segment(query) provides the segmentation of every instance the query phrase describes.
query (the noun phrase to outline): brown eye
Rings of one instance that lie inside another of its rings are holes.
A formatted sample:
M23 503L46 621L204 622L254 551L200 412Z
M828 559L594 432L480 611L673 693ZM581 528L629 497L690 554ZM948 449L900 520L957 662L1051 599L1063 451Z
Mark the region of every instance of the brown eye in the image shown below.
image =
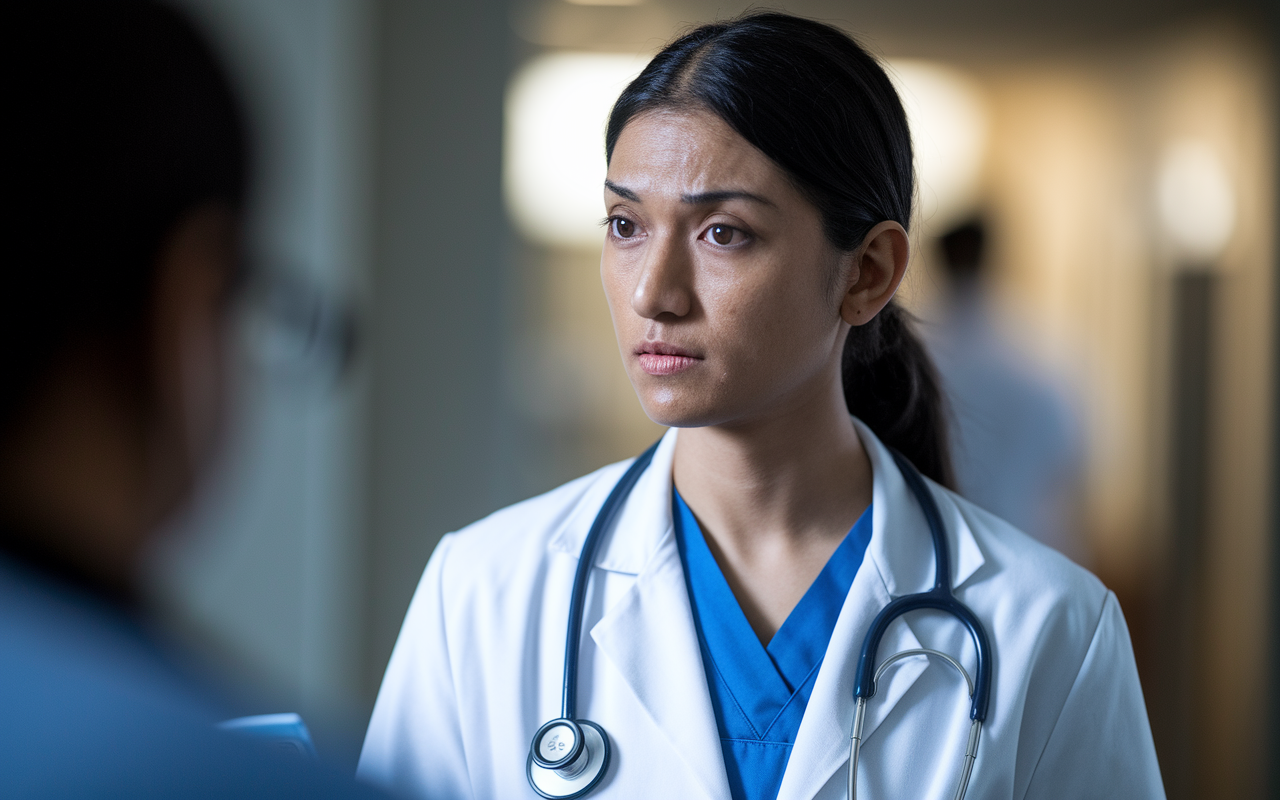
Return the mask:
M635 233L635 224L629 220L620 217L613 220L613 224L614 234L620 238L631 238Z
M710 228L709 233L711 240L717 244L722 245L728 245L732 243L734 239L735 229L727 226L717 225Z

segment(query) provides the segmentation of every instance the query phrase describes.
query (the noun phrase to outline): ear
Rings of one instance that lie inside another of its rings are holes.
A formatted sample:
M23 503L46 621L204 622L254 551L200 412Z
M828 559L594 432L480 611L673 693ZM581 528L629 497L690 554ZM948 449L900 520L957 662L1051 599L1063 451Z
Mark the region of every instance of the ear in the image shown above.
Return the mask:
M895 294L905 274L910 258L910 242L902 225L893 221L886 221L878 224L868 232L861 246L849 255L853 262L847 273L849 277L840 307L841 317L851 326L863 325L873 319Z

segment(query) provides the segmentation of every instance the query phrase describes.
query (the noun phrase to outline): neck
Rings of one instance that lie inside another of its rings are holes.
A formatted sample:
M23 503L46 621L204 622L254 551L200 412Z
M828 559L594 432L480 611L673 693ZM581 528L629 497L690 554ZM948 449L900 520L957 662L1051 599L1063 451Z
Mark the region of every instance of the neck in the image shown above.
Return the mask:
M815 391L780 412L747 423L682 430L676 444L673 469L676 486L715 540L748 549L767 539L833 539L838 542L870 503L872 482L871 466L844 402L842 386L834 380L821 390Z
M841 383L833 376L824 387L799 398L783 410L751 422L683 430L677 439L673 469L674 483L698 519L709 546L744 613L762 643L767 645L872 499L872 469L845 405Z
M76 363L55 371L9 427L0 455L0 515L9 528L0 547L19 557L50 567L79 583L125 591L133 579L133 566L143 545L147 528L145 449L137 415L129 413L129 400L113 390L117 384L100 364Z

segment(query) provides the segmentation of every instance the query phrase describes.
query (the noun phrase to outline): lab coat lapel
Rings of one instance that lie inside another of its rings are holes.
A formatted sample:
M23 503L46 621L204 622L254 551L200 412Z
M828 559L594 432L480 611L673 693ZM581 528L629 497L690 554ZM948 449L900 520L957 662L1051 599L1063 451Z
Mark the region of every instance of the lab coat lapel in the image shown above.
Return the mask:
M933 552L927 522L888 450L866 426L854 419L873 468L873 532L863 564L854 581L838 619L806 709L777 800L810 800L847 764L854 707L853 690L858 659L870 623L892 597L928 590L933 582ZM863 741L872 742L876 730L928 666L924 659L908 659L887 671L868 706ZM982 563L981 553L954 503L936 487L932 487L944 519L953 555L953 581L960 586ZM892 624L879 649L877 663L893 653L922 646L906 620Z
M675 754L684 760L699 778L709 799L730 800L731 795L726 776L715 714L709 694L683 568L675 540L671 512L671 467L676 431L670 431L622 512L613 537L619 545L597 558L600 565L611 563L617 568L645 556L632 587L605 614L591 630L593 640L631 688L639 702L667 738Z
M873 536L867 555L879 572L885 589L893 597L926 591L932 587L934 578L934 557L929 529L921 508L905 482L889 450L864 423L854 417L855 426L871 461L874 474L874 504L892 510L886 515L877 514ZM942 517L950 554L953 588L959 590L984 563L984 558L972 532L951 495L929 479L925 478Z

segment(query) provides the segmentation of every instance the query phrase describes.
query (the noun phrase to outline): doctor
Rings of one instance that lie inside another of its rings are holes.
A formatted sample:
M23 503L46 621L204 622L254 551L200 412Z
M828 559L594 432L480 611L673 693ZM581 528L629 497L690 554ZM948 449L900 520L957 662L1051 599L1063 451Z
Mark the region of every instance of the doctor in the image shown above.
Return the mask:
M936 377L905 314L891 301L908 265L913 176L911 141L901 103L883 69L848 36L824 24L767 12L698 28L665 48L620 96L607 128L606 234L601 270L623 360L647 415L670 428L605 530L586 573L576 690L576 718L597 724L608 736L610 757L589 797L747 800L845 797L858 653L874 617L893 598L930 589L935 556L925 515L889 447L916 465L941 515L955 597L973 611L990 640L993 666L990 706L967 796L977 798L1164 797L1125 622L1114 596L1089 573L951 492L943 407ZM440 541L411 604L373 713L358 771L364 778L421 798L532 798L530 741L560 711L571 588L589 529L629 464L616 464L486 518ZM857 777L862 798L951 798L965 754L970 706L965 681L945 662L910 656L887 669L867 707ZM972 676L977 656L970 634L951 616L923 610L890 624L876 663L899 651L927 647L952 655Z

